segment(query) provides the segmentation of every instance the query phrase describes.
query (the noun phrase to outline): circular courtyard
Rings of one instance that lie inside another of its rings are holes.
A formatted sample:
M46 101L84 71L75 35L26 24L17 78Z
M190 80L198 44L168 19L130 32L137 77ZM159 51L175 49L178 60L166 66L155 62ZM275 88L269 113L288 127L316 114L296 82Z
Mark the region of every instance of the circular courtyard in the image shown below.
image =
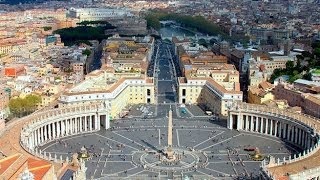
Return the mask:
M173 151L176 157L175 161L167 161L165 158L165 152L167 148L167 133L168 129L167 125L168 119L166 117L152 119L130 118L116 121L111 123L111 128L107 130L63 138L40 147L41 150L60 156L71 158L74 153L79 153L84 147L90 156L86 161L87 172L86 173L88 179L177 179L211 179L218 178L229 179L237 177L250 178L258 178L261 162L253 158L254 154L253 149L258 149L262 156L266 158L270 155L276 158L280 158L287 157L300 151L300 149L284 142L277 138L256 133L242 132L227 129L224 120L218 121L210 121L209 118L181 118L177 117L173 119Z

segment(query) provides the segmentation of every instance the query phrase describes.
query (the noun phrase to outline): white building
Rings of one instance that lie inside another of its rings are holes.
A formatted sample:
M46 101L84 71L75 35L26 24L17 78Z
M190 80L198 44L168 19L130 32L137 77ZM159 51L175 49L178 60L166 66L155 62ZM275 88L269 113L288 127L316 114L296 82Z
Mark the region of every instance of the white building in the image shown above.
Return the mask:
M127 9L121 8L123 9L107 8L71 8L69 11L69 16L73 18L78 18L80 22L85 21L95 21L111 19L115 19L127 17L133 17L134 15Z

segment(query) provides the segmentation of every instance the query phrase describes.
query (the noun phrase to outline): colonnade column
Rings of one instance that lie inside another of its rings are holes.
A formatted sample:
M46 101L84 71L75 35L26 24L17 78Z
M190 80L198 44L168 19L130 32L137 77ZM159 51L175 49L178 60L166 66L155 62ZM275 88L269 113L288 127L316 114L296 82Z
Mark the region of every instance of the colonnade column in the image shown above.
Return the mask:
M85 120L84 123L85 121L84 126L86 132L88 129L87 123L88 119L88 116L85 116Z
M48 139L47 134L48 130L47 129L47 125L45 125L44 127L43 125L44 131L44 142L47 141L47 137Z
M273 130L273 128L274 124L272 119L270 119L270 133L269 133L272 137L274 135Z
M302 134L302 145L301 143L302 147L305 147L305 131L303 131Z
M53 125L53 123L52 123L48 125L49 129L48 128L49 132L49 139L52 140L54 138L52 134L52 128L51 128Z
M245 129L246 131L251 129L248 128L250 128L249 123L249 117L250 116L246 115L245 114L246 120L245 126L246 125Z
M297 132L298 138L297 142L299 142L297 144L301 145L301 130L302 129L298 128L298 134Z
M65 119L64 124L65 122L64 127L64 135L63 136L68 134L68 126L69 128L68 123L68 119Z
M58 121L57 124L57 137L60 137L61 135L60 129L61 131L62 129L62 124L63 122L62 121Z
M83 120L83 116L81 116L79 120L80 122L79 126L80 130L78 131L82 132L83 131L82 126Z
M291 128L289 124L287 124L287 129L286 127L287 133L286 138L289 142L290 140L291 136L290 138L291 130L290 132Z
M253 131L253 116L250 116L250 131Z
M265 120L265 134L268 134L269 120L268 118L264 118Z
M90 115L89 118L89 131L92 131L92 122L93 118L92 120L92 115Z
M95 129L96 130L100 130L100 116L101 115L97 114L95 116L95 126L96 124Z
M299 141L299 129L297 126L295 132L296 132L295 135L296 133L295 140L294 142L297 144L300 144L298 143Z
M284 139L287 139L287 130L288 128L286 123L284 123L283 134L284 135L282 135Z
M310 135L309 137L308 133L306 133L307 141L306 148L309 148L310 146Z
M260 117L260 128L259 132L262 133L263 131L263 119L264 118Z
M70 134L73 134L74 132L74 118L71 118L70 121Z
M229 117L227 123L227 127L230 129L232 129L233 121L233 117L232 113L229 113Z
M278 121L275 121L274 132L274 136L276 136L277 138L278 128Z
M45 142L44 141L44 130L42 126L40 129L41 139L41 143Z
M52 125L53 133L53 138L56 138L56 126L58 122L54 122Z
M38 146L41 142L40 139L41 133L40 132L40 128L36 130L37 144Z
M74 121L75 128L75 133L78 133L78 117L76 117L74 118L75 122Z

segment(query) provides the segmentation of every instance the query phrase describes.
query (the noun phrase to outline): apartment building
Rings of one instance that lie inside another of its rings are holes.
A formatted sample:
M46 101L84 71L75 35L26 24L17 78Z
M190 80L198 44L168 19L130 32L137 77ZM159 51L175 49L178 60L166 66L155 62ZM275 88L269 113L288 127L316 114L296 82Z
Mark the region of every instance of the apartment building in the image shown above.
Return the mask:
M303 112L310 115L317 117L320 117L320 99L319 101L320 95L319 97L320 89L319 91L320 84L315 82L299 79L300 80L296 80L293 84L281 83L276 85L274 90L274 94L276 99L283 99L287 101L289 105L293 107L296 106L301 107Z

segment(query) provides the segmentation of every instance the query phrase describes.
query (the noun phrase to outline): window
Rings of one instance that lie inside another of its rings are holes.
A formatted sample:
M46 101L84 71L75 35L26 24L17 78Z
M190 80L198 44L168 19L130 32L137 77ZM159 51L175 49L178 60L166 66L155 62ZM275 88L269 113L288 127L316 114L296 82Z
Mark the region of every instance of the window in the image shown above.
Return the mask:
M186 89L182 89L182 96L186 96Z

